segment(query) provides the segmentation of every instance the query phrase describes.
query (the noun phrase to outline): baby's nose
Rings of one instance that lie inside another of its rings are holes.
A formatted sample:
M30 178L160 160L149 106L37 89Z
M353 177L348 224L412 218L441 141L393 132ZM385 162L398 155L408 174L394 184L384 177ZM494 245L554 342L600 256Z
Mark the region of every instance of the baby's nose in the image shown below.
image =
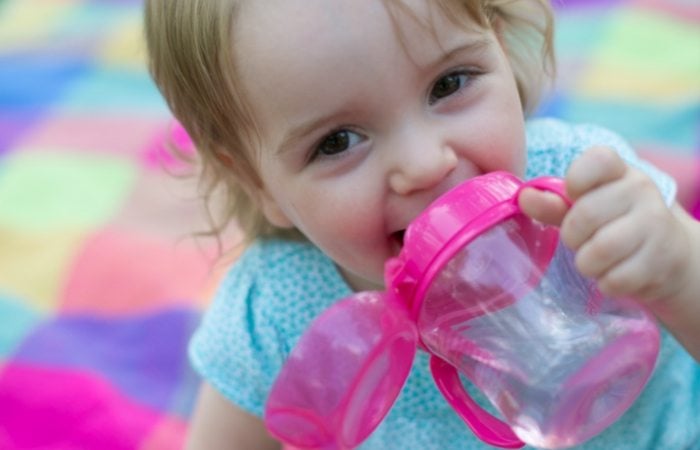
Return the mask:
M442 182L457 165L458 161L457 155L450 146L435 146L431 148L425 147L411 146L397 151L394 166L389 176L389 185L393 191L401 195L407 195L416 191L428 189Z

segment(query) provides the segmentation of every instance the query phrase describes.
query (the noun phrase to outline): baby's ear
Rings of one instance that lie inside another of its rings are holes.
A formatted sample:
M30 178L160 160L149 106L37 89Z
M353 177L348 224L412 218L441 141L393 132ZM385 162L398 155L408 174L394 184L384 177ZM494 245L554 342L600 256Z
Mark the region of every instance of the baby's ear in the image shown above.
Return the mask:
M215 154L216 159L224 166L228 168L233 168L235 164L232 156L226 152L227 151L221 149L217 149L214 154Z
M260 202L262 207L262 211L266 219L273 225L279 228L289 229L294 227L294 225L285 212L280 207L278 203L266 192L263 191L259 193Z

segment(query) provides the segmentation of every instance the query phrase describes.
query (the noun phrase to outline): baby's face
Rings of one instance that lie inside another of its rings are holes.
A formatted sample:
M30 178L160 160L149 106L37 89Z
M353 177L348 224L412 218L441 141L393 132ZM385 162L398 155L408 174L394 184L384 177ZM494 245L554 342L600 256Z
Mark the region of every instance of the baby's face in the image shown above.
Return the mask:
M432 30L402 12L391 17L380 0L269 0L246 2L235 24L236 59L263 138L259 170L265 185L264 204L267 217L279 226L295 226L335 261L356 290L382 286L384 261L400 252L403 229L439 195L468 178L494 170L506 170L522 176L525 162L524 119L515 81L503 49L493 32L456 26L435 8L429 12L429 0L406 1L420 20L433 24Z

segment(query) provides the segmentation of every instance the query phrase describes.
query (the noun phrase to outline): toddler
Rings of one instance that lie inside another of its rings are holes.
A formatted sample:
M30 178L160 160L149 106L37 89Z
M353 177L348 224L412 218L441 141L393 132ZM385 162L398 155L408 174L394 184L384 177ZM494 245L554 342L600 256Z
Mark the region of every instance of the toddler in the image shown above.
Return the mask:
M553 69L552 12L544 0L147 0L145 16L151 73L172 110L190 134L198 150L207 194L222 187L228 197L218 230L233 220L245 232L247 249L231 269L189 347L192 364L205 380L191 423L190 448L271 449L281 448L266 432L261 417L269 389L291 349L313 318L335 301L359 290L382 289L384 261L400 252L404 228L434 199L466 179L495 170L505 170L527 179L541 175L563 176L574 204L570 209L555 195L528 189L518 199L525 213L538 220L561 225L562 240L575 251L578 270L596 279L607 295L631 295L647 306L665 327L661 353L656 371L640 398L617 423L581 447L591 449L680 449L698 445L700 426L700 350L700 226L674 202L675 186L670 178L643 161L617 135L592 125L571 125L552 119L526 119ZM395 406L361 449L427 449L456 450L484 448L442 398L430 377L426 355L421 352Z

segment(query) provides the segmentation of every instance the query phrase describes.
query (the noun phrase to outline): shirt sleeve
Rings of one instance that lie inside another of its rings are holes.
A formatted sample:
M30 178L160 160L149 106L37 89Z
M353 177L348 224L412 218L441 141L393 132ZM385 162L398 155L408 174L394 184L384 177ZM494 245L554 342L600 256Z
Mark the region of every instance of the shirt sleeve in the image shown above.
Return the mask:
M330 259L309 243L277 240L256 241L239 259L222 282L212 303L190 342L189 353L191 364L197 372L230 401L252 414L262 416L268 394L284 362L301 335L317 315L335 301L350 294L350 290Z
M275 374L279 371L283 359L281 345L271 324L258 304L261 300L258 274L261 268L260 248L254 247L245 252L223 280L211 305L204 316L202 322L190 341L189 354L191 364L197 372L225 397L241 408L257 416L262 416L264 403Z

